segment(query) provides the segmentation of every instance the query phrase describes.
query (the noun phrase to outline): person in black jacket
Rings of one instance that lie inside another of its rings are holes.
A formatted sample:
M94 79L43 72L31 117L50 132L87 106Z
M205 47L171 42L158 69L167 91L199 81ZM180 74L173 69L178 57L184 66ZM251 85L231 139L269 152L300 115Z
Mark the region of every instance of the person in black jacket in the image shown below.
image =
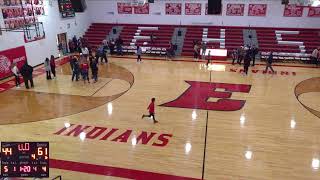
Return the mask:
M251 57L251 51L248 49L246 52L244 59L244 72L247 76L248 73L248 70L250 65Z
M77 82L79 79L79 75L80 69L79 62L76 56L73 56L75 57L71 60L72 68L72 81L73 81L75 77Z
M259 49L258 48L254 46L252 50L252 62L253 60L252 66L255 66L255 58L258 53L259 53Z
M92 78L94 79L94 83L97 82L98 78L98 68L97 64L98 64L95 58L91 57L89 58L90 60L90 66L92 74Z
M270 52L269 56L267 60L265 72L266 70L266 73L269 67L274 74L275 72L272 67L273 57L273 52Z
M23 78L25 85L26 88L29 89L29 83L28 83L30 80L31 88L35 87L34 86L32 74L33 72L33 67L29 65L28 65L27 61L22 67L20 72L23 77Z

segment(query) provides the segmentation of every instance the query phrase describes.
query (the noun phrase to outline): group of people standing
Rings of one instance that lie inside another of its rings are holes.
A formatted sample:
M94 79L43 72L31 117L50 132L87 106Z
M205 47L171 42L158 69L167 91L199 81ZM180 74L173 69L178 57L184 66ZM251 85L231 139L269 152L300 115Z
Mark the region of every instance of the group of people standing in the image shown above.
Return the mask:
M44 62L44 66L46 71L46 78L47 80L51 80L52 79L51 74L52 72L53 78L56 78L56 70L55 70L56 68L55 59L53 55L52 54L49 61L49 58L46 58Z
M71 60L70 61L70 65L72 72L72 81L79 81L80 76L81 74L82 79L84 82L85 84L86 82L90 83L89 73L89 69L91 69L91 78L92 78L94 83L96 83L98 80L98 66L99 58L101 58L101 56L97 53L94 54L94 52L87 56L86 56L82 54L79 56L73 56Z
M69 48L69 52L72 53L77 52L81 52L81 48L88 47L88 44L85 38L80 37L79 40L75 35L71 40L70 38L68 44Z
M102 45L98 48L103 48L106 53L107 48L109 50L111 55L115 54L116 53L118 55L123 55L123 44L124 42L120 36L115 40L113 38L108 41L106 40L107 39L103 40Z
M240 66L243 60L244 72L247 76L249 68L252 60L252 66L255 66L255 60L256 56L259 52L258 48L254 46L250 47L251 46L241 46L241 47L232 51L232 65L234 65L237 60L237 62ZM274 69L272 68L273 58L273 52L270 52L268 57L267 60L266 64L265 73L269 69L273 72L271 73L275 73Z
M207 42L203 41L202 42L194 40L193 42L194 58L194 59L198 60L196 59L202 59L200 58L204 59L206 58Z
M252 66L255 66L255 60L256 56L259 52L259 49L255 46L241 46L241 47L232 51L232 65L236 64L235 63L236 60L238 64L241 65L242 61L247 59L248 60L249 58L249 66L252 59Z
M34 86L32 74L33 72L33 67L29 65L27 61L26 61L24 65L22 66L20 70L19 69L16 63L13 63L11 70L15 78L15 84L17 88L20 88L20 74L22 75L25 85L26 88L29 89L29 81L32 89Z

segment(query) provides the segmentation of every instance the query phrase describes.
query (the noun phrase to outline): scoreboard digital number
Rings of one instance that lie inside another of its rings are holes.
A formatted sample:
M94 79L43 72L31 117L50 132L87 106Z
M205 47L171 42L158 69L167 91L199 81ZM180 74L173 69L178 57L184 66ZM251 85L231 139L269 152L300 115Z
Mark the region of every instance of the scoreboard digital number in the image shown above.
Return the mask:
M1 142L1 177L35 177L40 178L49 177L49 142Z

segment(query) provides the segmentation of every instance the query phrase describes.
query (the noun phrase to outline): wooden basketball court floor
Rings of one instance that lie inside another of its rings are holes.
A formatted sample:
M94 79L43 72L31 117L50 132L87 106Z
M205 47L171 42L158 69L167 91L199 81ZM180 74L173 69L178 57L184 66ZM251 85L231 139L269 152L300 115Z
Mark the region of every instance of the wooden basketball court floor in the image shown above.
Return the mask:
M221 62L211 64L208 69L203 62L159 61L146 60L138 65L133 58L109 58L110 63L99 66L99 83L71 82L70 64L59 66L57 78L50 81L45 80L45 73L35 77L35 89L26 90L23 86L19 89L13 88L0 93L0 123L1 141L50 141L50 178L61 174L63 179L77 180L102 179L201 179L214 180L255 179L260 180L283 179L320 179L319 165L320 151L320 79L320 69L307 65L278 64L274 66L277 74L262 73L265 67L263 63L250 68L249 76L245 76L240 73L242 66ZM141 115L147 113L146 109L152 97L156 98L156 117L159 123L155 124L149 118L141 119Z

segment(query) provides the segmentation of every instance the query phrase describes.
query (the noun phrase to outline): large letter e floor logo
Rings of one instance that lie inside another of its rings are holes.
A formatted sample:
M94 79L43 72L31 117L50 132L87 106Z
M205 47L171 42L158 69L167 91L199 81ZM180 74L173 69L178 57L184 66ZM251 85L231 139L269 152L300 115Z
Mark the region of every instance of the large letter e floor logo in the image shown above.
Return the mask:
M172 107L184 108L195 109L212 110L219 111L236 111L241 109L244 105L246 101L244 100L240 100L230 99L233 92L249 93L252 85L240 84L216 83L192 81L186 81L190 86L183 94L176 99L170 102L161 105L161 106ZM208 98L214 98L219 99L215 102L210 102Z

